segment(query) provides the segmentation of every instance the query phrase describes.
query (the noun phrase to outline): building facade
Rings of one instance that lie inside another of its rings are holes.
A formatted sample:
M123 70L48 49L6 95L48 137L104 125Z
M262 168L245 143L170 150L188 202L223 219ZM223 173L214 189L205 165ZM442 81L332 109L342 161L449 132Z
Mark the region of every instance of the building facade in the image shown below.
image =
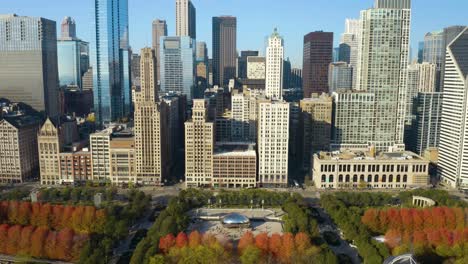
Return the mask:
M95 0L95 21L96 43L96 63L94 63L94 107L96 114L97 123L101 125L109 123L125 116L130 112L131 102L130 56L128 16L128 0Z
M303 82L304 98L309 98L312 93L317 93L328 92L328 76L329 64L332 63L333 47L333 32L326 32L318 31L316 32L312 32L304 36L303 63L303 67L302 74Z
M110 151L109 153L111 139L113 130L111 129L107 129L102 131L97 132L90 135L90 142L92 161L92 177L93 181L100 181L102 182L110 179Z
M329 67L329 79L328 83L329 89L329 93L331 94L336 91L348 90L352 90L353 84L353 69L350 65L345 62L337 62L335 63L331 63Z
M412 187L426 187L429 183L429 161L411 152L396 152L374 154L372 150L368 152L365 151L323 152L314 155L313 168L313 180L316 187L320 189L404 189Z
M38 176L39 168L37 134L40 127L40 120L31 116L15 116L11 117L7 117L0 121L0 183L21 183L33 180Z
M270 37L269 37L268 41L268 45L266 49L266 74L265 95L269 98L277 100L281 100L283 91L283 78L284 44L283 38L279 34L276 28Z
M157 67L156 74L157 72L157 77L158 83L160 80L160 57L161 37L164 37L168 35L167 25L166 20L163 20L157 19L152 22L152 47L154 50L156 58Z
M192 0L176 0L176 36L187 36L192 39L196 39L196 9L191 1Z
M468 116L466 111L468 102L467 98L468 92L468 54L465 52L468 48L468 26L448 46L446 54L444 86L440 135L439 164L438 173L442 181L452 187L468 188L468 170L466 160L468 156L468 134L466 130L466 125L468 122Z
M213 173L213 164L214 138L215 132L213 123L207 121L207 104L205 100L199 99L193 100L192 120L185 122L185 178L187 187L196 187L211 186Z
M63 138L60 131L60 127L58 127L48 118L42 126L37 136L39 154L40 176L40 180L41 184L46 185L59 185L63 183L61 176L60 169L60 154L63 148Z
M180 93L186 95L189 102L194 98L195 80L195 43L193 39L186 37L161 37L161 52L160 56L161 60L161 91L165 93Z
M213 187L218 188L252 188L257 186L257 163L256 154L253 144L243 143L231 143L227 144L216 145L215 151L213 157Z
M439 141L442 112L443 93L437 92L420 92L418 95L416 109L416 127L417 125L416 134L416 146L415 150L419 155L423 155L426 150L432 148L439 148Z
M111 183L117 185L128 184L137 182L136 172L135 147L135 141L134 137L122 137L120 138L114 138L110 141L109 148L109 169L110 177L109 179Z
M266 79L266 58L264 57L253 57L249 56L248 58L247 56L247 79L262 80Z
M245 51L241 51L241 55L238 59L237 68L237 77L243 79L249 78L248 77L248 58L251 57L257 57L259 56L259 52L257 51L247 50Z
M318 151L324 151L328 150L331 142L332 114L332 105L333 107L332 97L324 93L323 95L313 94L311 98L307 98L300 101L300 109L301 113L300 124L302 134L301 146L302 168L307 169L311 167L312 154Z
M282 101L271 101L267 100L258 103L258 137L257 139L259 167L259 180L262 187L283 187L288 185L288 181L289 141L289 114L290 104Z
M87 182L92 180L92 170L91 153L88 148L82 148L84 149L68 151L60 153L60 177L62 181L66 183Z
M213 17L212 23L213 31L212 33L213 39L212 43L213 47L212 51L213 61L213 85L224 86L228 84L230 79L234 79L236 75L237 41L237 21L236 17L228 16L224 16L220 17Z
M13 102L22 102L29 105L38 111L45 111L48 116L55 116L59 115L58 88L57 49L56 22L44 18L19 16L15 15L0 15L0 58L0 79L2 83L0 90L1 97L5 98Z

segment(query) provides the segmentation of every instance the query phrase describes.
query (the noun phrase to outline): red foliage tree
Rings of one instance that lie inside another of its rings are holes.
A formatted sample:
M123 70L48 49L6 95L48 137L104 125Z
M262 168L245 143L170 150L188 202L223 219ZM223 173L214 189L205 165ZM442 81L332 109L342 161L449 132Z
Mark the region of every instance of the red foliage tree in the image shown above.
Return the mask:
M295 245L294 236L290 233L284 233L282 239L283 240L282 247L279 257L281 262L286 263L290 263L292 255L293 255Z
M201 236L199 232L195 230L191 232L188 238L188 244L190 248L194 248L198 247L201 243Z
M171 248L175 245L175 238L173 234L169 234L165 236L161 238L160 237L159 245L159 249L165 254L167 254Z
M238 249L241 254L247 247L254 245L254 238L253 234L249 231L249 232L244 233L242 237L240 239L238 245Z
M31 241L32 235L34 231L35 227L31 226L25 226L27 227L23 227L21 231L21 234L18 246L18 254L29 254L29 253L31 249Z
M6 254L11 255L15 255L17 252L19 248L19 244L21 233L22 228L20 225L11 226L8 230L7 236L7 240L1 243L6 243L6 247L5 250Z
M308 249L311 247L311 244L309 236L307 234L300 232L301 233L297 233L295 237L295 243L297 251L302 254Z
M73 230L72 230L68 228L65 228L58 232L56 239L56 250L57 258L60 259L67 260L71 260L71 255L70 255L73 244L73 239L75 235Z
M385 235L385 242L389 248L393 249L399 245L402 239L402 235L400 231L397 229L391 229L387 231Z
M46 258L51 259L56 259L58 254L57 254L56 250L57 246L57 236L56 232L52 231L49 231L45 241L44 250L44 251Z
M6 253L6 242L8 238L8 233L9 225L5 224L1 224L3 225L0 225L0 253Z
M278 258L279 254L280 255L282 244L282 239L281 235L275 233L275 234L272 235L269 240L269 250L272 254L274 257Z
M182 232L181 232L177 235L176 240L176 245L178 248L182 248L187 246L188 244L188 238L186 234Z
M38 226L45 226L50 227L50 219L52 210L52 206L49 204L45 204L41 206L38 218Z
M374 208L367 210L362 218L362 222L372 230L372 231L377 232L378 232L379 228L379 210L377 209L372 209Z
M255 246L262 251L262 254L267 254L269 249L268 250L269 241L269 237L267 233L259 233L255 238Z
M28 202L21 202L19 206L17 224L24 225L28 225L30 221L31 211L32 213L31 204Z
M34 230L34 231L31 238L31 247L30 249L31 255L39 258L43 258L47 256L46 255L44 249L44 244L46 243L46 239L48 236L49 231L47 228L43 227L39 227Z

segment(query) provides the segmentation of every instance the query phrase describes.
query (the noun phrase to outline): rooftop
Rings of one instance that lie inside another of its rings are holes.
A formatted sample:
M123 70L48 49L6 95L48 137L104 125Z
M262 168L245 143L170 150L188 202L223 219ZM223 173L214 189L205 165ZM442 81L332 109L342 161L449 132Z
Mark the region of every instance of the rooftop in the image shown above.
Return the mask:
M382 152L375 154L377 155L372 155L371 151L361 151L343 150L345 151L324 152L320 152L318 155L319 159L324 160L424 160L421 156L409 151L397 152Z
M255 144L251 143L235 142L231 142L227 143L221 143L216 145L214 155L219 157L220 156L256 156L256 153L254 148Z

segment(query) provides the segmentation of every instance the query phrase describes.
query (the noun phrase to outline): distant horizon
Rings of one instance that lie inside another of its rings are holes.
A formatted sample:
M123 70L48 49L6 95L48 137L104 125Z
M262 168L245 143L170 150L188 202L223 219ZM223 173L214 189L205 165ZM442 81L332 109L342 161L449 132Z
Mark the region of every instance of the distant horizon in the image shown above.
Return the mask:
M224 15L237 17L237 49L239 53L244 50L257 50L264 55L265 51L265 40L276 27L284 38L285 44L285 58L290 58L293 67L298 68L302 67L303 36L310 32L321 30L334 33L334 47L338 46L347 18L358 19L361 11L373 7L374 0L357 1L341 0L292 0L285 4L281 1L273 3L267 0L257 0L253 1L239 0L235 2L224 0L192 0L197 12L197 41L206 41L210 58L212 53L211 36L212 27L211 22L211 17ZM16 14L20 16L28 16L43 17L57 22L57 38L60 38L60 23L64 17L69 16L76 20L77 37L90 43L93 50L95 40L94 31L94 0L71 1L47 0L47 6L36 0L16 0L2 3L0 14ZM468 21L464 12L468 7L468 1L412 0L411 46L412 58L417 56L418 43L423 40L426 33L440 30L446 27L454 25L467 25ZM129 0L130 44L134 53L140 53L141 48L152 45L151 41L152 37L151 32L152 21L158 19L167 20L169 36L175 36L175 0Z

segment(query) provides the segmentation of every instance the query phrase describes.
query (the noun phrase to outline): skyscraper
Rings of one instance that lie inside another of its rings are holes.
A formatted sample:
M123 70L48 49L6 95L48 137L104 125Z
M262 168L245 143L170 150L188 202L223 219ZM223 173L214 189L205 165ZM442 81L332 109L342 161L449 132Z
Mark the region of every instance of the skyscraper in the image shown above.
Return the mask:
M197 99L193 101L193 111L192 120L185 123L185 178L187 187L198 187L209 186L212 184L213 168L214 136L214 124L207 121L207 104L205 100L201 99Z
M76 24L74 20L70 17L66 16L62 21L61 26L61 39L75 39L76 37Z
M331 63L329 67L329 93L331 94L336 91L341 90L352 90L353 68L345 62L338 62L334 63Z
M466 26L451 26L443 29L443 45L444 49L441 51L443 52L442 57L442 61L440 69L441 69L440 78L440 87L439 91L443 91L443 90L445 82L446 73L445 75L446 66L445 68L446 59L444 59L445 54L447 49L449 45L461 32L465 30Z
M263 81L266 77L266 58L257 56L255 57L249 57L251 56L247 57L247 79L252 79L256 80L263 79Z
M136 92L134 100L135 108L134 114L135 122L135 148L136 172L137 182L144 184L158 185L162 184L167 175L169 169L167 164L168 158L168 142L165 142L168 125L166 121L167 117L167 106L165 102L159 102L157 91L157 75L156 71L157 67L156 58L154 52L151 48L144 48L141 52L141 61L140 65L141 73L141 87L140 91Z
M57 42L58 63L59 81L61 87L68 86L77 86L81 91L82 87L82 80L83 76L88 70L90 65L89 60L89 46L88 42L83 41L77 38L75 31L76 27L74 20L66 16L62 22L62 30L61 37Z
M340 44L340 51L339 60L342 61L347 62L353 69L352 84L352 88L356 87L355 86L356 75L357 71L356 71L358 55L359 49L358 50L360 28L359 27L359 20L355 19L346 19L345 24L345 32L342 34Z
M213 17L213 35L212 49L213 55L213 85L223 86L228 84L230 79L234 79L236 75L236 62L237 52L236 47L237 37L237 21L236 17L228 16L223 16L219 17Z
M439 169L438 173L444 183L448 184L452 187L468 188L468 168L467 164L468 152L468 134L465 127L468 123L468 117L466 111L468 102L467 98L468 92L468 52L468 26L447 46L445 65L445 76L442 107L442 117L440 135L439 161L438 165Z
M332 61L333 47L333 32L328 32L318 31L316 32L312 32L304 36L303 65L303 69L302 73L303 79L303 84L304 98L310 98L312 93L317 93L328 92L328 73L329 65Z
M161 91L168 93L173 92L180 93L186 95L189 103L194 98L195 78L195 43L193 39L187 36L181 37L162 37L161 42L161 55L160 53L161 61Z
M288 185L288 179L289 127L290 104L286 102L265 100L258 103L258 146L259 174L259 180L263 187L283 187Z
M271 35L268 40L268 45L266 49L266 78L265 95L269 98L278 100L282 99L283 83L283 77L284 43L283 39L279 34L276 27L274 31Z
M194 6L190 0L176 0L176 36L188 36L193 39L196 39L196 10Z
M159 84L160 78L160 49L161 37L167 36L168 34L166 20L161 20L157 19L152 22L152 46L155 52L156 57L157 69L157 71L156 69L158 85Z
M415 113L416 115L416 140L414 140L416 144L415 150L421 156L427 148L437 148L439 144L441 121L441 114L443 98L443 93L437 92L419 92L417 99L417 105Z
M247 79L247 71L248 61L248 57L255 57L259 56L259 52L257 51L248 50L244 51L241 51L241 56L238 58L237 75L238 78Z
M131 91L129 45L128 8L128 0L95 0L95 9L96 55L96 63L94 73L95 86L94 89L94 106L96 113L96 119L99 124L107 123L123 117L129 113L131 101Z
M445 53L444 40L443 42L444 36L443 31L433 31L426 34L424 38L423 61L426 62L433 63L437 64L437 67L440 68L442 64L442 60L445 60Z
M374 141L370 143L375 145L378 150L388 150L389 147L396 146L403 149L403 142L406 107L406 96L407 68L409 57L409 41L411 12L409 0L377 0L374 8L361 11L361 27L357 73L356 89L369 92L375 94L375 117Z
M14 15L0 15L0 59L0 78L1 82L0 89L0 96L14 102L23 102L29 105L38 111L44 111L50 116L57 116L59 112L58 101L58 82L56 22L44 18L32 17L26 17Z

